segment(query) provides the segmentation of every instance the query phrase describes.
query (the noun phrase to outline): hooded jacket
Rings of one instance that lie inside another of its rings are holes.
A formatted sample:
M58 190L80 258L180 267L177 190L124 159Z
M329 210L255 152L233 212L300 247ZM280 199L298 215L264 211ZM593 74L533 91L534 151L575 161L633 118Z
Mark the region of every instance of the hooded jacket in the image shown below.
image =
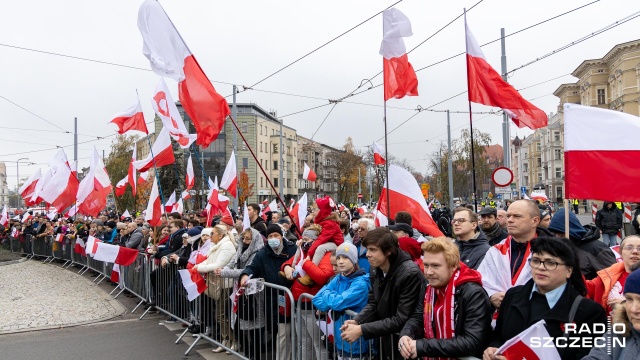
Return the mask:
M456 239L455 242L458 247L460 255L460 261L472 269L476 270L484 258L487 252L490 248L489 242L485 235L482 231L478 231L475 236L467 241L461 241Z
M255 221L250 224L251 228L258 230L261 234L263 236L266 238L267 225L262 217L258 216Z
M625 306L619 306L614 311L612 319L613 325L622 324L625 330L623 334L605 334L605 344L612 344L611 348L607 347L593 347L588 355L581 360L634 360L640 358L640 331L634 329L628 317ZM612 341L611 337L617 337L619 341ZM619 325L615 328L621 328Z
M455 336L450 339L424 339L424 299L420 302L400 333L401 336L408 336L416 340L417 357L424 357L459 358L471 356L481 358L488 342L491 331L492 312L489 298L482 286L480 273L468 267L461 262L460 273L455 283L454 304L454 328Z
M595 220L596 226L600 229L603 234L613 235L618 233L618 232L622 227L622 213L613 202L603 202L603 208L597 211ZM611 209L606 208L608 204L612 204Z
M362 334L365 339L381 338L381 359L400 359L401 355L397 348L399 338L398 334L423 297L427 283L426 279L417 266L411 259L409 255L403 251L399 249L398 256L388 258L391 264L388 272L385 276L380 268L371 268L372 288L369 293L367 305L363 309L354 319L361 327Z
M600 264L601 268L606 268L616 263L616 256L608 245L600 241L601 234L599 229L593 225L585 225L584 228L588 231L581 240L576 242L572 239L579 249L581 249L593 255Z
M315 203L319 206L319 211L314 220L314 223L321 226L322 230L317 239L313 243L309 249L307 255L313 259L316 250L319 246L331 241L337 246L341 245L344 241L344 237L338 222L332 219L327 219L327 217L331 215L332 211L331 205L332 199L328 196L323 197L325 198L317 199Z

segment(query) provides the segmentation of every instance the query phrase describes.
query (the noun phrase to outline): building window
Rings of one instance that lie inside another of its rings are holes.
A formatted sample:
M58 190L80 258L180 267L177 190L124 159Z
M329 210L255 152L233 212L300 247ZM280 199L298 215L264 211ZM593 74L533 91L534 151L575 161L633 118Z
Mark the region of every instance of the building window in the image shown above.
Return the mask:
M557 160L561 160L562 158L562 150L560 149L555 149L554 152L554 159Z
M263 127L264 126L260 125L260 135L263 135Z
M242 122L241 124L243 134L244 133L248 132L248 124L247 122Z
M606 103L606 96L605 89L603 88L601 89L597 89L597 103L598 105L602 105Z
M554 141L559 142L560 140L560 132L556 131L554 131Z
M247 146L245 141L242 141L242 144L241 149L243 150L247 150Z
M278 144L273 144L273 152L274 154L278 153Z
M556 197L559 198L563 198L563 193L562 186L557 186L556 189Z
M555 170L555 178L557 179L561 179L562 177L562 168L558 167L556 167Z
M275 160L273 162L273 167L272 169L274 170L278 170L278 162L279 161Z
M262 177L260 177L260 187L263 187L264 185L264 178Z
M286 165L285 171L286 170L291 170L291 162L287 162Z
M286 184L287 184L287 188L291 188L291 179L287 179Z
M542 173L540 172L539 171L537 175L538 179L538 182L542 182Z
M537 151L541 151L541 144L542 143L538 142L536 144L536 149Z
M542 158L538 158L536 159L537 165L537 167L541 167L542 166L541 159Z
M275 178L274 177L273 182L274 187L278 187L279 186L278 183L278 178Z
M242 162L243 168L246 168L244 169L248 168L248 158L242 158Z

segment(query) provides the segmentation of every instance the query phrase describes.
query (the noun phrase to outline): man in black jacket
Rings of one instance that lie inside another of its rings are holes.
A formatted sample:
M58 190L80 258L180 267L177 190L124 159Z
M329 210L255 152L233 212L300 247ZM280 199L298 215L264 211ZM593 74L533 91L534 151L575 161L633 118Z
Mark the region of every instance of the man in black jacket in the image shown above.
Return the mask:
M479 228L477 215L472 211L463 207L458 207L455 210L452 222L453 230L455 237L455 243L458 247L460 260L466 265L472 269L477 269L490 247L488 240L483 232ZM488 206L486 209L496 210Z
M435 239L422 245L423 254L424 272L429 284L426 289L426 293L401 331L398 347L402 357L406 359L419 357L438 358L459 358L471 356L480 357L487 344L491 329L491 307L489 299L482 286L480 273L468 267L461 261L456 247L447 240ZM424 323L424 301L427 301L427 317L434 320L428 324ZM438 312L444 316L435 316Z
M503 240L507 238L508 234L506 228L501 227L497 219L497 215L498 209L491 207L486 207L481 210L478 214L482 220L482 224L481 226L482 230L488 239L489 242L490 247L499 243Z
M265 239L267 236L267 226L263 219L260 216L260 205L253 203L248 205L248 212L251 223L251 228L258 230Z
M617 235L622 227L622 213L613 202L603 202L603 208L597 211L595 223L602 234L603 242L609 246L613 246L617 245Z

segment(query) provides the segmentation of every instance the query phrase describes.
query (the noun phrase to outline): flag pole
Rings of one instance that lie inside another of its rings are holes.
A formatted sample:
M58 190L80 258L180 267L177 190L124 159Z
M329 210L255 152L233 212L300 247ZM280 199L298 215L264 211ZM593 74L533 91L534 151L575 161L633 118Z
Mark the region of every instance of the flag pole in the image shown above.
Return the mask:
M385 171L386 195L386 200L387 206L386 210L387 214L387 220L390 224L391 214L390 196L389 192L390 192L388 168L390 159L389 160L388 143L387 118L386 95L386 90L387 84L385 80L387 78L383 75L383 116L384 130L385 152ZM383 40L384 38L384 15L383 17ZM384 57L383 55L383 72L384 74ZM379 203L381 199L378 199L378 203ZM375 159L374 162L375 165Z
M564 217L565 231L565 237L568 239L570 239L569 234L569 199L564 199L565 218Z
M471 101L469 87L470 89L469 78L469 62L467 58L466 69L467 69L468 103L469 114L470 130L470 147L472 166L472 183L473 191L474 207L474 211L477 212L478 211L477 202L475 164L474 147L473 134L472 111ZM466 33L466 7L464 10L465 28ZM465 39L465 45L466 53L468 53L467 41Z

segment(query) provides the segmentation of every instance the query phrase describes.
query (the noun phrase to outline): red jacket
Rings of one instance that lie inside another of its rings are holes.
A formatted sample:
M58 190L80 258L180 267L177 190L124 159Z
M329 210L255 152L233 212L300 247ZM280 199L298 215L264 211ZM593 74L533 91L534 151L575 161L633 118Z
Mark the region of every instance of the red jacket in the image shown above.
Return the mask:
M311 295L315 295L328 281L334 274L330 259L331 253L327 252L323 257L318 265L309 260L305 261L302 268L310 276L313 281L313 285L309 286L303 285L297 278L291 287L291 291L295 301L297 301L302 293L307 293ZM293 264L295 256L293 256L282 265L281 270L283 271L287 265L295 268L295 264ZM311 301L311 299L305 299L302 301Z
M314 240L311 246L308 251L308 255L312 260L316 250L320 245L330 242L334 242L336 246L340 246L344 241L344 237L339 225L336 221L332 220L323 220L316 224L321 225L322 230L318 238Z

